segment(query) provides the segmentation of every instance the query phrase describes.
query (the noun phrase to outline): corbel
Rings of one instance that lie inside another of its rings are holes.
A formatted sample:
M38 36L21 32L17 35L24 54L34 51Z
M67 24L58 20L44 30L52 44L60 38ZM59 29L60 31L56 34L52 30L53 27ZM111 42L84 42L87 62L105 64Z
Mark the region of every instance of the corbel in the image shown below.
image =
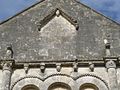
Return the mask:
M60 72L62 67L61 68L61 63L56 63L56 69L59 73Z
M89 68L90 72L94 72L94 64L91 62L89 62Z
M29 64L24 64L24 68L26 75L28 72L29 68Z
M40 69L43 74L45 71L45 63L41 63L40 65Z
M78 64L77 59L76 59L73 64L73 66L74 72L78 72Z

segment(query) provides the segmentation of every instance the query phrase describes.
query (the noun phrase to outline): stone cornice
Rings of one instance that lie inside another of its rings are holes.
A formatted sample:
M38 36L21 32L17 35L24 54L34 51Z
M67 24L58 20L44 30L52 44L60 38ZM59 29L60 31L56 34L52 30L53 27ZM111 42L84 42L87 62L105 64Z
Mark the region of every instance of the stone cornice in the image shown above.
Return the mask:
M7 63L12 63L12 67L15 68L22 68L25 66L23 65L27 63L28 65L29 63L29 67L37 67L35 68L40 67L40 63L45 63L46 67L52 67L50 66L55 67L56 67L56 63L60 63L62 67L67 66L72 67L74 62L76 61L74 60L63 60L57 61L59 60L45 61L28 61L24 62L20 61L22 62L15 61L14 59L2 60L4 59L0 60L0 68L2 68L3 63L9 62ZM105 67L105 63L110 60L112 60L116 63L117 67L120 63L118 62L120 62L118 57L103 57L103 60L79 60L77 61L78 65L78 67L89 67L89 63L91 62L91 63L95 64L95 67Z

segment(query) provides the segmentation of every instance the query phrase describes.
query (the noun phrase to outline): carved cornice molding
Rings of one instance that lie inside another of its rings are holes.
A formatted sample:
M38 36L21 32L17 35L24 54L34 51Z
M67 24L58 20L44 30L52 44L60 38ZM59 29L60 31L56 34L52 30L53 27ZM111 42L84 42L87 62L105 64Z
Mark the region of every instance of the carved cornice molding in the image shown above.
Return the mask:
M1 60L0 61L0 68L2 68L4 63L7 62L12 62L13 63L12 67L13 65L13 68L18 69L16 68L20 69L18 68L24 68L24 65L29 63L29 68L34 67L39 68L40 67L40 63L44 63L46 66L46 68L49 66L55 67L56 69L56 63L62 64L60 66L62 67L66 65L68 66L68 65L72 67L74 62L76 61L74 60L59 60L45 61L29 61L23 62L25 61L21 61L17 62L19 61L12 59L3 59ZM113 60L115 63L117 67L120 63L119 58L120 57L114 57L110 56L112 57L103 57L103 60L80 60L78 59L77 63L78 65L76 66L80 67L85 66L85 67L89 67L89 64L90 62L94 64L95 66L100 67L105 67L106 62L111 61L109 60Z

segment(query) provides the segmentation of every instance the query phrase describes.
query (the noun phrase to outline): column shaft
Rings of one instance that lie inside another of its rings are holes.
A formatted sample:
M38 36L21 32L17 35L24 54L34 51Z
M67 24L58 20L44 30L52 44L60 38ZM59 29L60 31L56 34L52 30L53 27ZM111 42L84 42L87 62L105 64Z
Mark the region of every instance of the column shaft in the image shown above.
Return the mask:
M10 88L11 76L12 72L10 63L5 63L3 66L3 71L2 84L2 90L10 90Z
M108 62L107 60L106 66L108 70L109 82L110 90L118 90L117 76L116 68L116 64L115 61L111 60L109 60Z
M118 90L118 85L117 80L116 69L114 68L109 68L108 71L109 79L109 83L111 90Z

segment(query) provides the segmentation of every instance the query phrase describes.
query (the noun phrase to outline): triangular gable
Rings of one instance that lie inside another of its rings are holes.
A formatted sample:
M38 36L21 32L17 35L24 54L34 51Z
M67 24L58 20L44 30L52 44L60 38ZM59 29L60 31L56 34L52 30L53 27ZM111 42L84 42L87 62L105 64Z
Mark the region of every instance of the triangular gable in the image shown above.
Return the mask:
M18 60L22 61L33 60L63 60L67 59L68 60L72 60L76 58L82 60L89 60L87 59L94 60L99 59L99 60L103 59L103 58L105 54L105 45L104 41L109 34L111 41L112 52L111 53L114 57L114 55L119 56L120 54L119 50L120 48L119 44L120 36L120 26L119 24L104 16L90 8L80 3L75 0L43 0L25 10L0 24L0 44L1 42L0 48L1 46L0 53L1 57L4 56L7 44L11 43L13 48L14 48L14 57ZM66 20L65 21L64 23L59 22L64 26L62 26L62 30L59 26L58 30L59 28L61 32L67 31L63 34L61 34L57 33L57 29L55 34L54 30L53 33L53 37L52 34L52 30L51 28L49 33L49 28L48 29L44 26L48 26L50 25L55 31L56 25L54 29L53 27L54 23L55 22L51 20L60 20L60 18L54 19L54 17L58 16L59 18L59 14L62 18L62 20ZM66 21L66 23L70 25L70 27L66 26L68 28L64 28L65 24ZM43 36L45 35L47 36L47 31L51 37L45 37ZM46 32L40 32L41 27ZM72 28L71 32L70 33L70 28ZM55 39L59 38L58 41ZM48 24L51 22L53 24ZM54 46L56 47L51 47Z
M0 25L3 24L8 21L16 17L25 12L28 12L26 11L35 7L35 6L45 1L48 1L46 0L40 0L40 1L35 4L34 4L31 6L18 13L7 19L1 22L0 21ZM90 7L84 4L77 0L72 0L75 1L77 3L82 5L87 8L100 15L103 17L104 17L109 20L112 21L112 22L117 24L120 25L120 23L117 22L109 17L108 17L101 13Z

